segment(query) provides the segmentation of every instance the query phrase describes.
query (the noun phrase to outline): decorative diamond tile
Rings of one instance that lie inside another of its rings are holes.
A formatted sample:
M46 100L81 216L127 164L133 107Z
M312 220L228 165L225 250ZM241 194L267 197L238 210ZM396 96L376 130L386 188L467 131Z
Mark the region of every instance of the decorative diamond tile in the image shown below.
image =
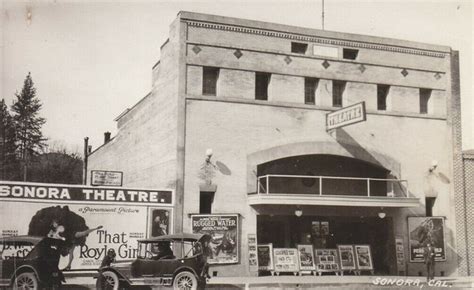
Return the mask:
M442 76L438 71L434 76L435 79L439 80Z
M362 72L360 73L364 73L366 69L366 67L362 64L359 64L361 65L357 68Z
M243 54L240 49L236 49L238 50L235 50L233 54L234 54L234 56L238 59L243 56Z
M194 46L192 49L195 54L198 54L201 50L202 49L198 46Z
M407 70L405 69L404 68L401 72L401 74L405 77L409 74Z
M286 56L284 60L288 66L292 61L293 60L289 57L291 56Z
M326 60L324 60L324 63L323 61L322 66L326 69L330 66L329 62Z

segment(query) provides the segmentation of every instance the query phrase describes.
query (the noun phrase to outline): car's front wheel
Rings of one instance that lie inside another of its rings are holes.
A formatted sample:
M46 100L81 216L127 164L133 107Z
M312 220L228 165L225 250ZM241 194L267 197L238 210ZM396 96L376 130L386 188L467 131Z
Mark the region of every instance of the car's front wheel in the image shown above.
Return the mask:
M98 279L97 288L103 290L118 290L119 288L119 278L117 274L111 271L106 271L102 272Z
M15 279L13 283L13 289L17 290L20 289L32 289L36 290L40 287L39 286L38 280L36 276L33 272L26 272L19 274Z
M178 273L175 278L173 284L174 289L177 290L196 290L198 286L198 282L194 274L188 271L184 271L179 273Z

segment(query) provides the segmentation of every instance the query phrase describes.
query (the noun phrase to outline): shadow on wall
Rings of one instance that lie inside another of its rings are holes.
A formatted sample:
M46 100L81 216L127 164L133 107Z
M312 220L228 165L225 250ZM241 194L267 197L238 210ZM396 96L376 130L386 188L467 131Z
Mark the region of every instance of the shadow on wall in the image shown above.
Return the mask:
M223 163L219 161L215 161L217 162L215 164L220 173L224 175L231 175L232 173L230 169Z

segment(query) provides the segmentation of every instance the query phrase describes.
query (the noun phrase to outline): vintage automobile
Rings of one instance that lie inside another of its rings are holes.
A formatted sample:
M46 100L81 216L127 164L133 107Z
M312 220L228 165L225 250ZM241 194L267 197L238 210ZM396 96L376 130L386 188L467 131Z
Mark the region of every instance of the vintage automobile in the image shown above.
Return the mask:
M39 289L43 288L52 289L59 289L63 277L61 272L58 268L59 255L67 251L63 240L54 239L46 237L22 236L16 236L12 237L4 237L0 238L0 251L1 255L0 264L0 287L6 287L16 289Z
M147 239L138 240L138 258L132 261L126 262L113 262L108 266L100 267L97 282L97 289L118 289L129 288L129 286L148 286L152 287L161 286L173 286L174 289L204 289L206 282L206 278L208 278L207 252L205 248L208 244L211 236L203 234L190 234L184 233L180 234L165 235Z

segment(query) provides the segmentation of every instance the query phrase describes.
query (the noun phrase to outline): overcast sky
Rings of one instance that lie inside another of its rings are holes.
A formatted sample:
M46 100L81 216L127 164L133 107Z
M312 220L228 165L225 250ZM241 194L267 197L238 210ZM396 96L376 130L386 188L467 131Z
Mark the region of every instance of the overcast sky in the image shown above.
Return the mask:
M91 1L3 1L3 10L1 14L1 72L0 91L9 105L13 101L15 92L21 90L25 76L31 71L37 90L37 94L43 104L42 115L48 119L43 131L48 138L61 141L71 148L81 151L84 136L89 136L94 148L102 144L104 131L116 132L116 125L113 119L148 93L151 87L151 69L160 56L159 46L167 39L169 25L181 10L258 20L321 29L321 0L305 1L152 1L95 2ZM464 1L445 0L441 1L407 0L377 1L325 0L325 29L328 30L395 38L445 45L460 51L463 128L463 149L474 148L473 124L474 120L472 96L473 89L472 76L473 59L472 38L473 24L472 20L473 8L470 0Z

